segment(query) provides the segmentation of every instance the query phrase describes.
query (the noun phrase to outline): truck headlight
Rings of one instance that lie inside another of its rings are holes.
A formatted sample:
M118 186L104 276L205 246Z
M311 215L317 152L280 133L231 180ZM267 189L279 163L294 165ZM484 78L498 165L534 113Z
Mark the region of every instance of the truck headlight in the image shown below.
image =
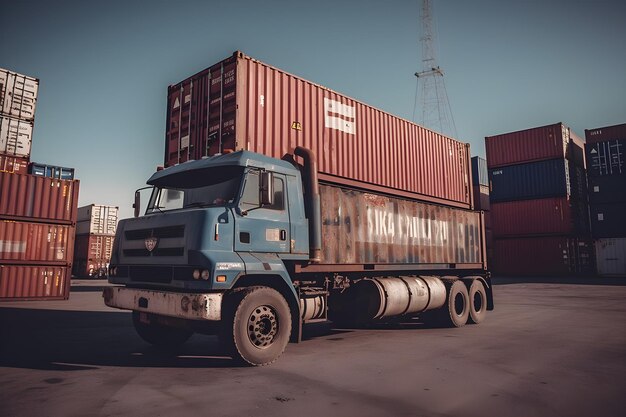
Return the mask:
M208 280L210 276L210 274L209 270L203 270L201 274L202 279L204 280Z
M199 279L201 274L199 269L194 269L192 275L195 280L197 280Z

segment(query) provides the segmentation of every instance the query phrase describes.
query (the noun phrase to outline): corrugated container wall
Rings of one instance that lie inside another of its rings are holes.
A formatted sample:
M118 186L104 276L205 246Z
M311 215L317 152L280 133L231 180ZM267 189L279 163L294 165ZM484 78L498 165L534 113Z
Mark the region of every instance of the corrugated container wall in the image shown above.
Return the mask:
M34 120L39 83L38 79L0 68L0 112L7 115L20 119L30 121Z
M626 276L626 238L604 238L595 241L595 249L598 274L602 276Z
M76 222L79 182L78 180L67 181L29 175L13 174L5 172L0 172L0 219L26 220L30 218L36 218L41 222L72 224Z
M25 121L2 115L0 118L0 153L7 155L28 158L31 152L31 147L33 127L33 123L30 121Z
M508 165L519 164L552 159L567 159L571 162L584 167L584 141L561 122L556 124L498 135L485 138L487 162L489 168L503 167Z
M586 143L590 144L594 144L593 143L619 139L626 139L626 123L622 124L604 127L593 129L585 130Z
M615 238L626 237L626 202L621 203L599 204L594 204L589 206L590 212L592 235L595 238L601 238L610 237Z
M28 158L24 158L4 155L0 154L0 172L3 172L19 174L28 174L28 166L29 162Z
M35 163L31 162L28 166L28 173L32 175L41 176L65 180L73 180L74 178L75 169L71 168L48 165L39 163Z
M225 151L245 149L281 159L299 145L313 150L317 156L321 180L382 191L392 188L394 194L466 208L471 206L469 146L379 110L236 52L232 56L168 89L165 165L169 166Z
M486 159L476 156L471 158L472 172L472 180L473 186L488 186L489 184L488 172L487 163Z
M115 235L118 219L118 207L92 204L78 208L77 225L77 234L90 234Z
M70 282L70 272L68 267L51 266L15 265L0 265L0 299L4 301L21 300L61 300L69 298Z
M56 265L68 266L72 261L72 257L74 246L75 231L73 226L48 224L43 223L23 222L0 220L0 264L23 264Z
M89 277L106 275L106 267L110 261L114 239L114 236L104 235L77 235L75 245L74 255L73 274L79 277Z

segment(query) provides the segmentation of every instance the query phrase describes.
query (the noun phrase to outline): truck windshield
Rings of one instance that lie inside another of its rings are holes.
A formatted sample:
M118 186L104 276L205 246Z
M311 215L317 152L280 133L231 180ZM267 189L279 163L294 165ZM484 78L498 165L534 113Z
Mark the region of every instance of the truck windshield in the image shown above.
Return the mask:
M156 183L149 203L146 210L146 214L196 207L221 206L231 203L235 200L241 184L243 173L243 167L221 167L180 173L162 178Z

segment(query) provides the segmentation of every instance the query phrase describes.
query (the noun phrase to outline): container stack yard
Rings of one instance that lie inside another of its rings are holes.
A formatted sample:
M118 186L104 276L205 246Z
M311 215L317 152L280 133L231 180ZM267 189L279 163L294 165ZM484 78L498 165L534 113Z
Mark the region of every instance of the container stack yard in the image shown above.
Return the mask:
M73 169L64 168L61 180L61 168L50 166L48 171L29 173L29 167L42 165L30 163L31 146L39 81L34 78L0 68L0 272L0 300L63 299L69 298L69 281L72 262L79 187L79 182L73 179Z
M626 276L626 221L624 216L626 212L626 124L586 130L585 134L587 143L585 147L588 166L587 174L589 189L589 207L591 222L591 229L594 240L598 274L602 276Z
M550 125L485 138L487 162L489 175L494 261L492 265L493 272L504 275L522 275L526 274L557 275L577 273L588 273L593 271L593 250L589 234L589 221L587 209L587 193L585 169L584 141L562 123Z
M92 204L78 208L78 212L76 232L76 240L74 252L74 260L73 275L77 277L92 278L105 277L110 260L118 219L119 207Z

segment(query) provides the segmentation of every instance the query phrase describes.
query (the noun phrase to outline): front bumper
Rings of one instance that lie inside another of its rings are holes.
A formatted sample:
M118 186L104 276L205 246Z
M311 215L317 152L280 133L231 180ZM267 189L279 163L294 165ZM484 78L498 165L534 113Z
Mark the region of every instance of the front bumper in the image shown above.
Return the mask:
M139 311L166 316L192 320L202 320L219 321L221 317L222 293L179 293L121 287L105 287L102 294L106 305L115 308Z

